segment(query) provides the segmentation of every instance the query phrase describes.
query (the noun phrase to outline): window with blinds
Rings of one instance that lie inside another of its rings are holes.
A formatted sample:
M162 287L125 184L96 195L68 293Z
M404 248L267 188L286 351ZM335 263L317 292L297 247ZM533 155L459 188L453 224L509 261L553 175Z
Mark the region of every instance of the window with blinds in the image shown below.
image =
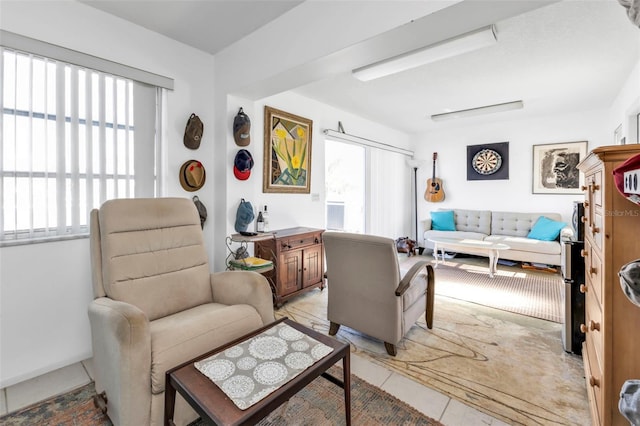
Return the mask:
M33 54L0 47L0 98L2 113L0 117L0 221L0 243L27 241L84 234L88 233L88 218L90 210L113 198L124 198L155 195L155 135L157 98L161 89L125 78Z

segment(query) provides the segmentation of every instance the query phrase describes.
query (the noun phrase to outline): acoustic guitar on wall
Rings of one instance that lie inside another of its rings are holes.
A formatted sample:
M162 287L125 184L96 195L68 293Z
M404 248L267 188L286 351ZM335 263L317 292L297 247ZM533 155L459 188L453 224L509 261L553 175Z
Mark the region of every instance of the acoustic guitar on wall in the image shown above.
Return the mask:
M442 180L436 177L436 166L437 154L435 151L433 154L433 174L432 178L428 179L427 184L426 190L424 196L425 200L429 202L440 202L444 200L445 196L444 190L442 184Z

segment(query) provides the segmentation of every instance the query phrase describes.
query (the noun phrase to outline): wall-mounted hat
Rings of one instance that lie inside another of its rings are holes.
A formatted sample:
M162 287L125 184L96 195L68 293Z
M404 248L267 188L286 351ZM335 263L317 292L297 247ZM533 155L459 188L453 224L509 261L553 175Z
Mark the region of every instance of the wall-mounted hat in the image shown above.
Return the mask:
M629 262L622 266L618 273L620 280L620 284L623 292L631 302L640 307L640 259Z
M240 203L237 210L236 215L235 228L237 232L243 232L247 231L248 226L253 220L255 216L253 210L252 204L243 198Z
M234 119L233 128L234 140L238 146L248 146L250 143L250 133L251 125L250 118L243 112L243 108L240 108L238 113Z
M180 167L179 178L181 186L187 191L191 192L199 190L204 185L206 178L206 173L202 164L196 160L189 160Z
M234 161L234 166L233 171L236 178L240 180L247 180L250 176L251 170L254 164L254 162L251 153L247 150L241 148L236 155Z
M200 145L203 133L203 128L204 126L202 122L196 114L192 113L187 122L186 126L183 140L184 144L187 148L193 149L197 149Z
M620 194L632 202L640 205L640 153L629 158L624 162L615 168L613 171L615 185Z

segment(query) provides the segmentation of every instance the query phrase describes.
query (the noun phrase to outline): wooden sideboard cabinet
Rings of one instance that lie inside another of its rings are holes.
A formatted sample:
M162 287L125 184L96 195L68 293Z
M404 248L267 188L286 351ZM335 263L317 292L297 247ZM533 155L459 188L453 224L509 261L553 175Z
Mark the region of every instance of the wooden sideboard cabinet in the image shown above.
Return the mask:
M619 146L605 146L594 149L578 166L585 177L585 193L584 234L585 282L581 289L586 295L585 322L580 329L587 335L582 350L589 404L594 425L629 425L628 421L619 413L618 406L620 391L624 382L630 379L640 379L640 339L638 335L640 324L640 308L631 303L621 290L618 273L624 264L640 258L640 206L629 201L617 191L611 171L632 156L640 153L640 145L623 145Z
M272 260L275 268L263 274L271 281L274 294L274 305L278 308L282 306L283 302L292 297L317 287L324 289L324 249L322 237L324 230L304 227L291 228L273 231L273 238L260 240L255 242L254 250L257 257Z

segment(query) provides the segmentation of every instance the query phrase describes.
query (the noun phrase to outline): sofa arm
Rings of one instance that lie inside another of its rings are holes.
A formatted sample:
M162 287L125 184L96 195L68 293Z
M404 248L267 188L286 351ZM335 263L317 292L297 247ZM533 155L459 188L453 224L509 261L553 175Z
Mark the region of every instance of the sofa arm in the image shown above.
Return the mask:
M94 299L89 305L88 312L91 329L96 393L106 392L108 414L114 424L149 424L150 420L148 410L141 410L137 407L151 407L151 339L149 322L145 314L138 308L130 304L113 300L105 297Z
M265 277L257 272L249 271L226 271L211 274L210 278L213 297L214 302L230 305L241 304L247 304L253 306L262 318L263 324L269 324L275 320L272 293L269 283Z
M423 229L424 231L431 230L432 225L432 221L431 218L430 218L423 220Z
M559 237L560 242L570 241L573 240L574 236L574 232L572 227L571 226L567 226L562 229L561 230Z

